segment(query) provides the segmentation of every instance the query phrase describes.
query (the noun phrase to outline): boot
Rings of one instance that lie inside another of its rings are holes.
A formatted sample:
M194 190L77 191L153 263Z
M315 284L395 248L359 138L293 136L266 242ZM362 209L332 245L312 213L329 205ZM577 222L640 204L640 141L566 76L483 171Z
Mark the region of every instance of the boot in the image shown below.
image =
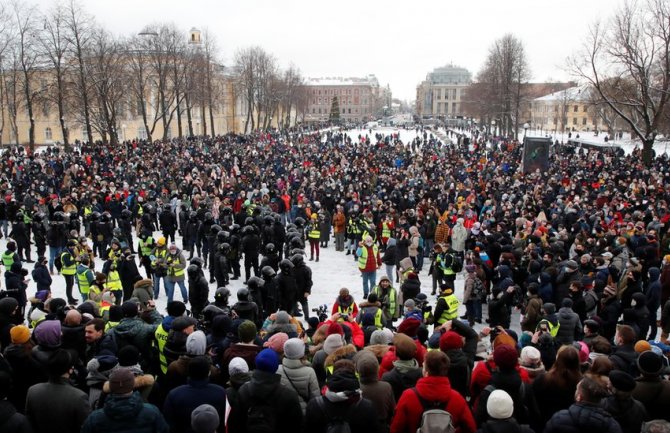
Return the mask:
M318 262L319 262L319 258L318 255L315 261Z
M350 249L349 251L348 249L346 255L350 255L351 253Z
M312 257L311 255L309 261L313 261L314 259L313 255Z

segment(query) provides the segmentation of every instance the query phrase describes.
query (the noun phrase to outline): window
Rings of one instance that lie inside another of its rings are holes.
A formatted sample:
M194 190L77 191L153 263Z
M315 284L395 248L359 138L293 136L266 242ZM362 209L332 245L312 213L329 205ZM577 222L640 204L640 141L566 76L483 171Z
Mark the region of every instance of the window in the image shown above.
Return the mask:
M587 118L582 118L582 125L586 125L587 123Z
M316 109L314 108L312 108L312 114L315 114L316 113Z
M457 112L457 104L454 102L452 102L452 114Z
M351 108L348 108L348 114L351 114Z
M574 105L573 110L574 112L578 112L578 106L576 105Z
M573 118L573 125L577 125L577 118L575 118L577 117Z
M45 140L47 141L49 141L53 140L52 135L52 129L49 127L48 126L45 130Z
M453 100L457 99L457 89L453 89L452 92L452 99L455 99Z
M585 104L583 107L583 112L587 112L588 110L588 108Z
M321 108L318 109L318 114L321 114Z
M146 130L144 126L139 126L137 130L137 135L139 139L146 139L147 137L147 135Z

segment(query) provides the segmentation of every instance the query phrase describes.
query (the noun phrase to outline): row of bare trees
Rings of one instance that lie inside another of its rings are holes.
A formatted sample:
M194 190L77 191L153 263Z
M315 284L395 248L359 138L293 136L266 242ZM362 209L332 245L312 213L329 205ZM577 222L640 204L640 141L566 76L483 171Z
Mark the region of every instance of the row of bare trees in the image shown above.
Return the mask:
M98 137L104 142L117 143L120 138L119 129L125 119L140 118L149 140L155 139L159 124L165 140L176 123L177 136L223 133L215 129L215 113L224 103L234 111L238 97L247 111L245 131L269 127L273 118L284 124L291 124L291 113L306 103L300 72L294 65L282 72L273 57L258 47L240 50L236 56L234 68L225 71L219 60L219 53L215 38L205 29L198 40L190 40L188 34L173 24L154 24L131 36L116 36L95 21L76 0L64 0L45 12L21 0L0 1L0 141L5 127L9 128L12 141L36 144L35 118L53 116L56 109L64 144L70 143L70 128L80 127L88 141ZM29 137L19 137L18 122L24 112L30 122ZM223 87L231 85L234 91L228 92ZM234 130L234 121L227 129ZM233 100L223 101L231 94Z

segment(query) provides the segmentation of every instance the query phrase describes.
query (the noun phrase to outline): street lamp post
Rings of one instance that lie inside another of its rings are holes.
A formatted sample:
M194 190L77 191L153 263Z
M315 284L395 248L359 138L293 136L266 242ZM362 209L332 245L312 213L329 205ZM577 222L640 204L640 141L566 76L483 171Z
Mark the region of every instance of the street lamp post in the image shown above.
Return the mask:
M495 120L491 120L491 133L494 138L496 135L496 122Z
M527 122L523 124L524 132L524 139L526 138L527 130L528 130L530 126Z

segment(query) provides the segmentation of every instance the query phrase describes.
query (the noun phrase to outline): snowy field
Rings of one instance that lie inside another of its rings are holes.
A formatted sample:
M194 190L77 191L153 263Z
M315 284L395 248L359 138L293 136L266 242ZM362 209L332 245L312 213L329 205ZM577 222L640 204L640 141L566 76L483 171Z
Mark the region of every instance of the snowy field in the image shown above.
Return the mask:
M330 241L328 248L322 248L319 262L308 261L306 256L306 262L313 272L313 287L309 302L310 310L322 304L328 305L329 312L341 287L347 287L358 304L363 300L362 278L352 255L347 256L344 252L335 252L334 241ZM424 265L424 269L418 274L422 284L422 292L429 295L430 302L434 307L435 297L430 296L432 285L431 277L427 273L430 264L426 258ZM52 287L52 296L66 299L64 277L54 273ZM231 304L235 302L237 290L244 287L244 271L242 262L242 278L231 283L228 287L231 291ZM157 303L158 309L161 313L165 312L167 301L164 286L161 290ZM463 287L463 278L461 274L456 281L456 292L458 297L462 299ZM29 297L35 295L35 283L30 281L27 293ZM513 329L518 331L519 315L516 311L513 320ZM213 298L216 288L216 284L210 284L209 300L213 302ZM104 262L99 258L95 258L95 270L100 271ZM0 251L5 252L7 240L3 238L0 242ZM174 300L182 300L178 288L176 288ZM377 280L382 276L386 269L382 267L377 273ZM34 265L24 263L24 267L31 272ZM30 257L34 260L37 256L34 246ZM466 307L462 306L458 315L463 315ZM177 245L181 247L181 238L177 235ZM154 232L155 239L161 236L160 232ZM144 269L140 268L141 276L145 276ZM76 283L73 294L78 295ZM137 247L137 237L133 242ZM481 329L482 325L477 325L477 329ZM204 273L209 277L208 270ZM486 304L483 310L486 314ZM6 286L3 280L2 287Z

